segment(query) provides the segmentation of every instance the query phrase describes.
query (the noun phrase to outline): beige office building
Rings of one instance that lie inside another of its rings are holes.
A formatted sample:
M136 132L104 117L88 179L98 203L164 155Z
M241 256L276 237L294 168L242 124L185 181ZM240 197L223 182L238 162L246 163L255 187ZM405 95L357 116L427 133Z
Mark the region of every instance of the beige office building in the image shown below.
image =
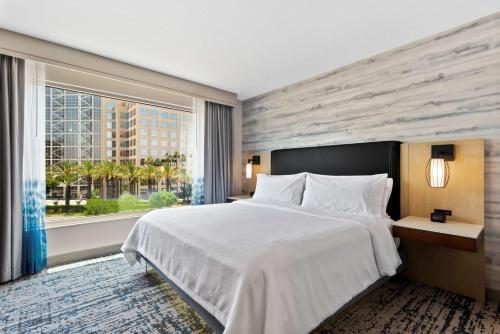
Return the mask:
M146 158L162 159L177 152L178 158L171 162L179 168L185 168L190 174L191 168L191 162L193 123L193 118L191 112L142 104L49 87L47 87L47 118L46 125L47 131L46 162L48 166L65 160L69 160L79 164L83 161L89 160L97 163L103 161L115 161L120 164L131 161L140 166ZM80 180L72 186L72 198L80 198L88 191L84 180ZM55 197L62 197L62 187L52 192ZM141 185L140 190L143 195L148 186ZM160 187L165 190L165 185L161 182Z

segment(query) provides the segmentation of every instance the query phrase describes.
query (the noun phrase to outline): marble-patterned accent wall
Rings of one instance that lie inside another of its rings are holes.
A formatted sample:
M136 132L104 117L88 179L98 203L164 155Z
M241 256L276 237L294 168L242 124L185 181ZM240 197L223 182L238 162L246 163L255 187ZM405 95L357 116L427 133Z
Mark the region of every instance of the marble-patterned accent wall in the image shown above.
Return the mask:
M416 141L427 141L453 139L486 138L485 159L485 232L487 267L487 287L500 291L500 12L451 30L412 43L338 69L247 100L243 102L243 160L258 152L264 154L274 149L385 140ZM249 189L244 180L243 189Z

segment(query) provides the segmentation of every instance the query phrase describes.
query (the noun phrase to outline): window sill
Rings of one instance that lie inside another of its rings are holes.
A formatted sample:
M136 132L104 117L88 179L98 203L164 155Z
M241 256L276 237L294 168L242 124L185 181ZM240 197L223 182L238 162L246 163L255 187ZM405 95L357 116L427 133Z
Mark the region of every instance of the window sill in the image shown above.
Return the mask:
M49 229L58 228L76 225L85 224L89 224L105 222L120 220L124 220L128 219L139 218L143 215L152 209L148 209L146 210L141 210L99 215L93 216L52 216L46 218L46 228Z

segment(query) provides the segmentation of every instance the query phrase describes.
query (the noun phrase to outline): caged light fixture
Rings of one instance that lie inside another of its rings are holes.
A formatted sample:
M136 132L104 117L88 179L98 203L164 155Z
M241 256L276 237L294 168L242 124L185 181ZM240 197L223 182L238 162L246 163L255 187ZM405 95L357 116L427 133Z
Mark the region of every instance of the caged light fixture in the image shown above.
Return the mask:
M426 172L426 177L428 185L432 188L445 188L449 182L450 174L450 169L447 161L454 161L454 147L453 143L448 145L432 145L431 152L431 157L427 163Z

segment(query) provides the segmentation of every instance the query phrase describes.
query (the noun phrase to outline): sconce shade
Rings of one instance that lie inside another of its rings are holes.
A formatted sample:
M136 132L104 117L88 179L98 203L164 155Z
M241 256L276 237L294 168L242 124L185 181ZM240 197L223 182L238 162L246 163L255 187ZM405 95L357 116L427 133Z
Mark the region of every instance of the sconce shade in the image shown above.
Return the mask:
M246 165L246 178L248 179L252 178L252 163L250 162L249 161Z
M449 180L450 174L449 166L446 160L441 158L431 158L428 162L426 169L426 177L428 185L433 188L445 188Z

